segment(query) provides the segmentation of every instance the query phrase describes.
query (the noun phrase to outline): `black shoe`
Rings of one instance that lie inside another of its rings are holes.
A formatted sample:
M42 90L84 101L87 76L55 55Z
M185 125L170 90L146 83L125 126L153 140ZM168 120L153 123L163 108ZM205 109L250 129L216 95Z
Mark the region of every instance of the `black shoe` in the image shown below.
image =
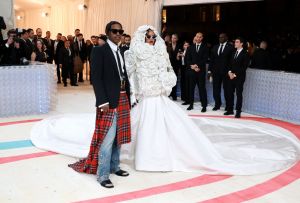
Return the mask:
M234 112L232 111L227 111L223 114L226 115L234 115Z
M216 106L211 110L216 111L220 109L221 108Z
M203 107L201 111L203 113L207 111L206 107Z
M102 184L100 185L106 188L114 188L114 186L110 180L109 179L104 181L103 181L99 184Z
M57 84L61 84L61 81L57 81Z
M186 109L189 111L193 109L193 105L191 105Z
M236 112L235 117L236 118L241 118L241 112Z
M124 177L129 176L129 173L126 171L120 169L120 170L114 173L118 176Z
M172 97L173 101L177 101L177 98L173 97L173 99Z
M78 80L78 82L84 82L84 80Z
M189 105L189 103L188 102L184 102L184 103L181 104L183 105Z
M70 86L78 86L78 84L73 84Z

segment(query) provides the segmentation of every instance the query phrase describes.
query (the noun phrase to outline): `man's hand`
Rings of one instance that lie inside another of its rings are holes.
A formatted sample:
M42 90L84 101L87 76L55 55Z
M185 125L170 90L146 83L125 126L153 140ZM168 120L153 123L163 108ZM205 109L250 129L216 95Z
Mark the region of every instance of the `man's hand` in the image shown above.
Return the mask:
M231 80L232 80L237 76L235 74L230 71L229 70L228 74Z
M59 64L59 68L62 68L62 64Z
M13 37L9 37L7 41L7 44L10 45L14 42L14 41Z
M101 107L100 106L100 111L105 113L108 112L109 108L109 104L107 104L105 105Z

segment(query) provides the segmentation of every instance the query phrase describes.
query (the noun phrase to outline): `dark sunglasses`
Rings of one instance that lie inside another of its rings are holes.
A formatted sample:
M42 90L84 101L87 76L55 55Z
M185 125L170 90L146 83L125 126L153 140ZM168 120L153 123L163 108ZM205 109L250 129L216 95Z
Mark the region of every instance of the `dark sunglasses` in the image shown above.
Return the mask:
M110 29L110 31L114 34L120 33L118 34L122 35L124 32L124 30L122 29Z
M153 39L154 41L157 37L157 35L152 35L154 36L146 34L146 38L149 39Z

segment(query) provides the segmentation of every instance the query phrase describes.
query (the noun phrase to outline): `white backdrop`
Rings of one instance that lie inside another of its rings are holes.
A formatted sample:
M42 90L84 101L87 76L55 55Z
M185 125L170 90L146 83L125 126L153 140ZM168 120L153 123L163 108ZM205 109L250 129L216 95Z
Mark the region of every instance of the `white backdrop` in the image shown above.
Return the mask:
M13 0L1 0L0 3L0 16L2 16L3 17L7 27L6 31L2 31L3 33L3 37L5 38L7 37L6 32L8 30L14 28L15 23L14 22L14 13L13 4Z
M22 20L17 20L17 27L24 28L33 28L34 30L39 27L43 29L43 36L48 29L52 32L52 39L60 31L63 35L74 34L74 29L79 28L86 38L88 38L92 35L99 35L100 33L104 33L105 25L112 20L116 20L120 22L125 30L126 33L133 34L137 27L144 24L150 24L160 29L161 17L162 0L150 0L146 1L142 0L93 0L85 1L88 8L84 10L79 10L78 6L83 0L71 0L73 1L57 3L46 9L33 9L16 12L16 16L18 15L22 16ZM41 17L41 13L46 11L49 14L48 17Z
M164 0L164 6L173 6L180 5L197 4L214 3L218 3L235 2L252 1L263 1L261 0Z

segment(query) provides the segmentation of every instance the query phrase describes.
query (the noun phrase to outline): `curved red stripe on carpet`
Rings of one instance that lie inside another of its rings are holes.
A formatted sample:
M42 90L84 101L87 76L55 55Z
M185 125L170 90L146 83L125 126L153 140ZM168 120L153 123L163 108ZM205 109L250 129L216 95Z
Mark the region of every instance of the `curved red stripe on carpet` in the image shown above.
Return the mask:
M4 126L11 125L20 124L34 122L40 121L43 119L33 119L29 120L24 120L18 121L4 122L0 123L0 126Z
M222 203L227 202L234 203L238 203L251 200L256 198L261 197L267 194L275 191L284 187L300 178L300 163L299 163L294 166L285 172L263 183L255 185L249 188L239 191L222 196L201 202L202 203Z
M35 158L48 156L57 154L58 153L50 152L40 152L36 153L28 154L15 156L5 157L1 157L0 160L0 164L4 164L18 161L30 159Z
M224 180L229 178L233 176L210 175L204 175L198 177L178 182L160 186L145 189L131 192L99 198L88 200L77 202L78 203L113 203L123 201L136 199L150 196L165 193L179 190L197 186L208 184Z

